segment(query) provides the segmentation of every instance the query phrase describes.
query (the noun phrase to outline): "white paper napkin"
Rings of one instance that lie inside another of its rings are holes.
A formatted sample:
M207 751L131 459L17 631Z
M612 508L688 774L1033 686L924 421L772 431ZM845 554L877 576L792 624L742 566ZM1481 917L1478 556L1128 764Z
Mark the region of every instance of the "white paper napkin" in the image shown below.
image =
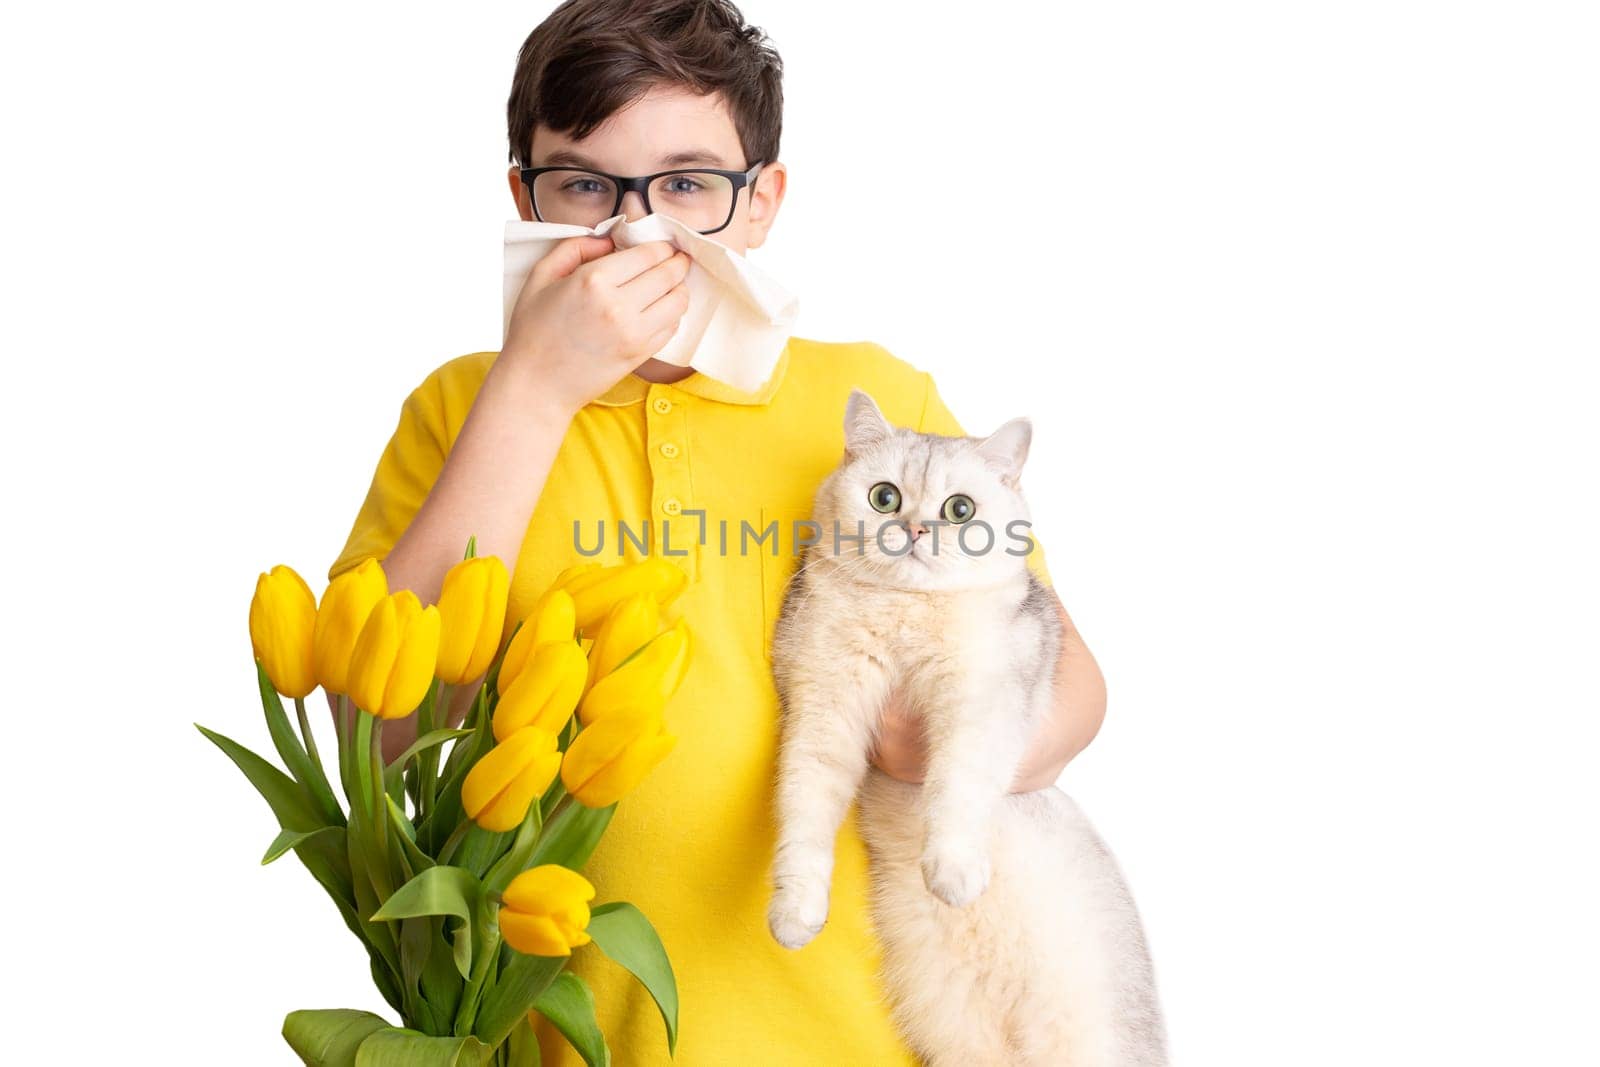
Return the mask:
M742 392L753 392L767 381L787 341L798 307L798 300L737 252L667 216L654 213L630 222L623 214L609 218L593 228L510 219L505 226L503 339L508 334L512 309L530 271L560 240L581 235L610 236L619 249L654 240L666 240L692 257L687 277L690 304L675 333L653 357L676 366L689 366Z

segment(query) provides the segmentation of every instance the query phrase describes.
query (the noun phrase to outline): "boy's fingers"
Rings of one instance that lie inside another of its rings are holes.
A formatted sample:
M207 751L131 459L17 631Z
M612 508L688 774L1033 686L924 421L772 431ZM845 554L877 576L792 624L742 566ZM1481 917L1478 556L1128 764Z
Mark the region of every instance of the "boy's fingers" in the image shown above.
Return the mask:
M600 259L613 250L614 246L609 237L579 236L562 240L542 259L535 265L534 271L547 278L558 278L567 276L585 263Z
M653 303L685 279L690 261L690 256L678 250L674 255L639 274L621 287L630 306L643 310Z
M659 352L671 339L676 330L676 321L669 326L658 331L643 345L641 350L644 354L635 365L639 365Z
M664 331L668 338L676 329L688 306L689 299L687 285L681 281L640 312L640 328L654 332Z
M621 286L644 271L670 258L677 249L669 242L663 241L652 241L639 244L603 257L588 269L600 283Z

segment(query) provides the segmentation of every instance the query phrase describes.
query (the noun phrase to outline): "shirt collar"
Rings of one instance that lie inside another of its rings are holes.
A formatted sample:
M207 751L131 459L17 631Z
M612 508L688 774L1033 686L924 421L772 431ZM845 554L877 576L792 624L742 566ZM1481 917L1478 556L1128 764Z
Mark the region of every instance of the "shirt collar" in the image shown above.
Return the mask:
M697 371L678 381L669 383L652 383L630 372L592 402L603 406L622 406L643 401L652 385L659 385L690 395L725 403L743 405L765 405L775 395L785 376L790 357L791 338L785 345L766 382L753 392L743 392Z

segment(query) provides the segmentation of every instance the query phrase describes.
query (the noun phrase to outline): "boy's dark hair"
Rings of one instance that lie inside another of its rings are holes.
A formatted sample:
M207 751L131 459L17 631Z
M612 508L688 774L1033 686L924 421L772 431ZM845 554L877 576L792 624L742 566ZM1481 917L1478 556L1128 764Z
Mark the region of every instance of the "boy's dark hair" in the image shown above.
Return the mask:
M760 28L746 25L741 12L728 0L566 0L529 34L520 51L507 108L510 161L525 167L537 124L581 140L612 115L658 84L679 85L699 93L723 93L749 164L777 159L782 120L781 59Z

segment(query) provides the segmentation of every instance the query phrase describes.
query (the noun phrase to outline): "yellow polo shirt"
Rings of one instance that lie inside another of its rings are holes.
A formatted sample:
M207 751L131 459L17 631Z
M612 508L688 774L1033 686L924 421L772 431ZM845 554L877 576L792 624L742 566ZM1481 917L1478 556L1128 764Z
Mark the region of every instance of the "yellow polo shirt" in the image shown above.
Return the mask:
M852 808L838 836L830 918L816 940L796 953L776 944L766 926L774 836L773 791L779 708L770 672L769 638L793 564L793 521L808 517L815 486L842 458L844 402L853 386L870 392L891 423L944 434L963 433L927 375L872 343L828 343L792 337L770 380L755 393L742 393L697 373L673 384L654 384L630 374L574 416L530 521L512 576L507 635L557 573L577 561L639 559L639 541L648 536L649 553L674 559L691 578L675 606L690 623L695 646L691 669L667 712L669 729L680 738L672 754L622 803L584 873L597 887L596 903L624 899L640 907L659 932L671 959L680 992L680 1037L675 1061L669 1058L661 1018L644 988L593 946L577 949L569 966L593 988L600 1024L620 1065L915 1065L918 1061L897 1035L876 975L880 955L868 916L868 860ZM497 352L456 357L433 372L408 397L331 578L369 558L384 559L427 496ZM540 1043L545 1067L579 1067L581 1061L552 1026L541 1024ZM1048 581L1037 543L1029 564Z

